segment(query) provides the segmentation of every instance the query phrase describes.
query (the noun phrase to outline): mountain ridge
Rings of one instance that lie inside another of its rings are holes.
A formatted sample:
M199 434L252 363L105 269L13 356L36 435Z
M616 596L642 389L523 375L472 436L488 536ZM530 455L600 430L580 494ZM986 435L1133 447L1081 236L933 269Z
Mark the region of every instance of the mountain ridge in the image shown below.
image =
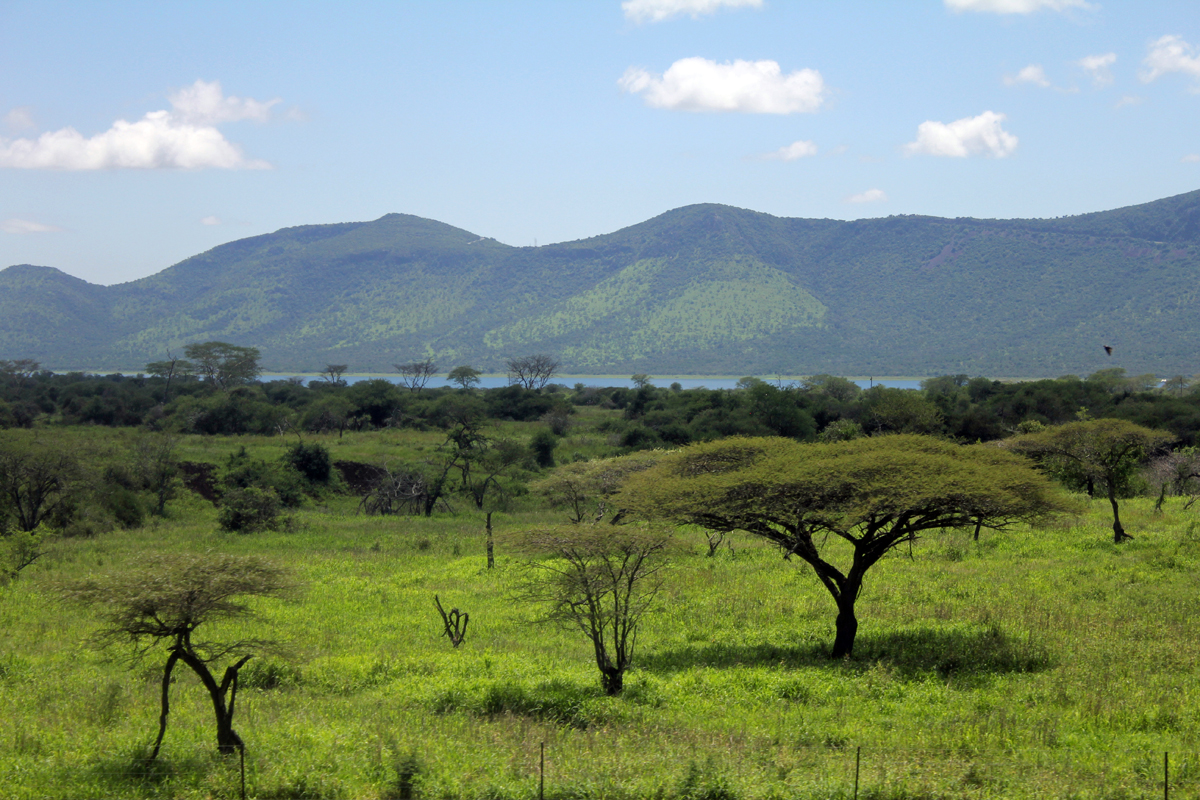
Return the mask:
M297 226L216 246L145 278L105 287L88 283L51 268L20 264L0 271L0 358L31 357L54 369L101 368L135 371L190 342L217 339L259 347L272 371L316 371L328 362L349 363L355 371L385 371L393 363L431 356L447 369L461 362L500 372L506 358L531 352L555 352L570 371L595 373L762 374L782 373L1055 375L1120 365L1137 372L1197 372L1196 279L1200 271L1200 190L1139 205L1052 220L987 220L906 215L851 221L787 218L710 202L681 207L611 233L538 247L513 247L439 221L390 213L374 221ZM1105 360L1100 344L1115 344L1119 357Z

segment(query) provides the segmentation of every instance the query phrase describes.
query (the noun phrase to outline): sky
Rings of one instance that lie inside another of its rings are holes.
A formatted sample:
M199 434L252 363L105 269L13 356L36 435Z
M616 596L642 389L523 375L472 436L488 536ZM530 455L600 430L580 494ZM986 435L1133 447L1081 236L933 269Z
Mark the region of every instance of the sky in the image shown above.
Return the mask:
M69 2L0 0L0 267L26 263L55 267L92 283L113 284L141 278L224 242L298 225L370 220L395 211L430 218L519 247L604 235L690 203L721 203L787 217L851 219L906 214L991 218L1059 217L1138 204L1200 188L1200 10L1194 1L1040 0L608 0L561 2Z

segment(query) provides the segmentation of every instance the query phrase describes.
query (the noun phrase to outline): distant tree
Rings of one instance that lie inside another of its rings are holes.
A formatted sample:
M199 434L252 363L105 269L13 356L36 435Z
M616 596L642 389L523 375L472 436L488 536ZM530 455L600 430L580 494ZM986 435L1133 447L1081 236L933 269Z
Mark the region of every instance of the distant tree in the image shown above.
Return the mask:
M558 371L560 362L552 356L547 354L538 354L517 358L512 358L507 361L509 384L535 390L543 388Z
M651 386L651 376L644 373L637 373L631 376L631 382L633 383L635 388L639 389Z
M1118 497L1125 493L1140 464L1157 450L1163 448L1174 439L1172 434L1143 427L1124 420L1112 419L1096 419L1063 424L1004 440L1000 446L1035 457L1050 471L1068 479L1075 478L1085 483L1090 496L1096 483L1103 485L1112 509L1114 542L1118 544L1132 537L1125 532L1119 517Z
M1051 483L1016 455L983 445L961 446L928 437L896 434L827 444L807 444L781 438L724 439L665 454L653 468L630 475L616 499L632 516L698 526L715 532L741 530L777 543L789 557L795 555L810 565L837 605L836 632L831 657L840 658L851 655L858 628L855 606L869 569L896 547L912 542L927 530L982 526L997 528L1034 520L1068 507Z
M44 523L49 523L72 503L82 471L74 454L61 448L35 442L12 441L0 444L0 523L7 516L13 519L17 530L30 533Z
M143 487L150 491L154 500L153 513L160 517L165 515L167 503L175 497L180 484L179 476L180 464L174 453L178 443L178 437L170 433L142 434L134 443L134 462Z
M916 391L887 387L880 385L863 392L860 401L863 428L872 433L906 433L929 434L940 432L943 426L943 417L939 408Z
M330 385L339 387L346 386L346 382L343 376L348 368L348 364L326 364L325 369L320 373L323 380Z
M624 675L633 662L641 623L661 585L661 574L666 564L666 551L670 540L669 533L637 525L614 527L588 524L529 532L521 536L517 546L534 558L526 563L529 570L522 597L548 606L547 619L571 629L577 628L590 640L604 693L615 696L622 692Z
M460 365L451 370L447 377L450 382L456 384L463 390L469 390L475 386L480 382L480 371L470 366L464 365Z
M801 381L801 388L809 393L827 396L832 399L845 402L852 400L862 392L861 386L852 381L842 377L825 374L817 374Z
M185 347L185 356L192 362L197 372L224 392L257 379L262 370L259 365L260 351L256 348L239 346L217 341L192 344Z
M40 371L40 363L32 359L18 359L14 360L0 360L0 381L9 382L31 378Z
M191 362L176 357L168 351L168 356L166 360L151 362L145 365L146 374L164 379L166 383L163 399L164 405L168 400L171 383L175 376L184 376L193 374L195 369Z
M246 619L252 614L242 597L283 597L291 586L286 572L260 559L209 553L198 555L147 556L142 559L144 565L124 574L89 580L67 588L65 596L84 605L106 607L105 624L97 637L103 646L125 641L132 643L138 656L143 657L159 645L166 644L168 656L162 674L159 730L150 759L157 758L167 726L172 671L180 660L194 672L208 693L215 713L217 746L220 754L230 754L245 746L233 727L239 671L253 655L246 651L263 648L267 642L250 639L220 642L205 642L193 638L197 630L223 619ZM235 657L218 682L211 665L226 657Z
M663 452L642 451L619 457L575 462L559 466L548 476L530 485L533 491L549 499L553 506L568 508L571 522L577 524L587 520L598 521L612 514L612 521L618 521L622 515L620 509L609 508L613 498L625 478L632 474L649 468L656 464Z
M401 382L412 392L418 392L422 390L430 379L436 372L436 365L430 357L423 360L393 365L400 375Z
M1164 381L1161 388L1164 393L1173 393L1181 397L1189 385L1189 379L1182 375L1176 375Z

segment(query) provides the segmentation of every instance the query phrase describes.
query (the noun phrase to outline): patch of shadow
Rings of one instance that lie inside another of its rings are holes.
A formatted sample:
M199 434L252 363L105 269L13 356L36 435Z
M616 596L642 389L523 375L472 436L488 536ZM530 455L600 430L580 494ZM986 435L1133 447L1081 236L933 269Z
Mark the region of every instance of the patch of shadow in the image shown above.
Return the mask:
M184 461L179 464L180 470L183 474L183 483L187 489L216 505L220 496L217 486L215 465L208 463Z
M985 628L970 630L911 629L880 634L860 634L856 639L853 656L841 662L846 667L865 670L877 665L886 665L903 677L918 678L935 674L942 678L1037 672L1053 666L1054 661L1047 649L1036 642L1007 634L996 624ZM837 664L829 655L832 642L784 646L766 644L744 645L715 642L641 654L636 661L636 668L652 672L670 672L705 666L719 668L746 666L828 667Z

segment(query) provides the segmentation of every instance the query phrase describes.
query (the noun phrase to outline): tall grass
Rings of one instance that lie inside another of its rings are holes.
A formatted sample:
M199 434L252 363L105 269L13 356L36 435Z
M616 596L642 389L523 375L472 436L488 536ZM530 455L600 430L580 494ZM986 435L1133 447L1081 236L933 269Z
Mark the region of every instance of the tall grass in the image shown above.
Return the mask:
M498 567L486 570L482 516L472 513L426 518L366 518L343 508L301 510L292 531L244 535L218 533L212 505L185 497L166 519L137 530L57 542L52 553L0 592L0 797L237 797L236 760L217 757L206 692L179 672L161 761L147 766L143 755L156 730L162 652L140 662L87 646L98 618L57 601L57 585L137 563L148 552L218 552L265 556L294 570L305 589L296 601L260 600L256 618L216 627L207 635L269 637L284 644L247 664L235 724L246 742L247 788L254 797L536 797L539 744L547 745L547 796L613 798L832 798L852 796L856 749L862 747L860 798L1130 798L1160 793L1162 752L1171 751L1175 796L1200 793L1197 601L1200 549L1195 511L1153 515L1150 501L1130 501L1126 513L1134 541L1114 547L1101 502L1082 517L1045 529L993 533L939 532L882 562L871 572L859 605L861 626L853 660L830 662L834 606L811 572L757 540L736 535L712 558L700 532L681 532L667 584L640 637L640 650L622 697L604 697L587 643L578 633L539 625L536 611L513 600L521 566L506 544L511 533L558 516L534 511L495 515ZM434 594L472 615L466 642L451 649L432 601Z

